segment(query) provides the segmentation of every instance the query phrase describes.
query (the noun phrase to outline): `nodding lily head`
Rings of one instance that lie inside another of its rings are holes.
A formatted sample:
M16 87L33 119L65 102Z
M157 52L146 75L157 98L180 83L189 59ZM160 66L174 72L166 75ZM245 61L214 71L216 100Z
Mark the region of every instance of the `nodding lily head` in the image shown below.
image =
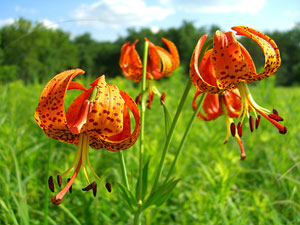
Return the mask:
M261 115L274 125L278 129L281 134L287 133L287 128L278 122L284 119L279 116L277 110L271 111L260 106L255 102L246 84L255 81L259 81L275 73L280 65L281 61L279 49L274 41L267 36L251 28L243 26L232 27L239 35L243 35L248 37L255 41L261 48L265 57L265 64L262 72L257 73L254 63L250 55L244 46L239 42L231 31L224 33L220 31L216 31L213 40L213 47L205 53L200 63L199 56L207 35L203 35L199 40L194 50L190 64L190 76L193 83L200 93L207 93L211 95L220 95L213 98L220 98L220 96L225 96L233 90L238 89L240 101L240 106L238 118L239 129L241 129L245 117L249 117L250 128L253 132L254 120L249 112L253 112L256 121L260 121L260 117L257 113ZM234 122L232 127L235 127Z
M168 48L169 52L163 48L155 45L146 38L145 37L145 41L149 43L149 51L147 63L147 80L158 79L171 75L175 69L179 66L180 62L178 51L174 43L164 38L162 40ZM128 78L134 81L139 82L142 78L142 74L143 66L139 55L135 48L135 46L138 41L137 40L131 44L128 42L123 45L121 50L121 54L119 64L122 70L123 75Z
M149 49L147 61L146 75L148 92L149 96L148 95L147 106L150 109L155 94L161 97L161 95L151 80L158 79L165 77L170 76L179 65L180 63L179 54L177 49L174 43L164 38L161 39L166 45L169 51L159 46L155 45L146 38L145 37L145 41L149 43ZM131 44L128 42L123 45L121 50L121 54L119 64L122 70L123 75L128 78L136 82L142 81L143 66L139 55L135 48L137 40ZM140 96L137 96L137 102L141 101L140 100Z
M77 145L77 152L75 160L70 169L57 177L59 188L62 183L62 176L64 177L75 168L73 175L68 181L66 185L57 195L53 196L52 201L55 205L59 204L68 190L72 191L72 185L81 167L83 168L86 177L89 184L83 191L93 190L93 194L96 195L97 185L95 181L91 183L87 172L86 165L88 165L94 176L100 180L90 164L88 152L90 146L95 149L106 149L110 151L116 151L126 149L132 146L138 138L140 130L140 118L137 106L130 96L113 85L107 84L104 75L95 80L88 89L73 80L77 75L85 73L80 68L63 72L57 75L51 80L47 84L42 92L35 114L35 120L44 132L50 137L66 143ZM64 103L66 92L71 89L79 89L83 91L71 104L65 113ZM135 128L131 133L131 120L129 111L132 112L135 122ZM52 176L49 179L49 186L51 191L54 191L54 186Z

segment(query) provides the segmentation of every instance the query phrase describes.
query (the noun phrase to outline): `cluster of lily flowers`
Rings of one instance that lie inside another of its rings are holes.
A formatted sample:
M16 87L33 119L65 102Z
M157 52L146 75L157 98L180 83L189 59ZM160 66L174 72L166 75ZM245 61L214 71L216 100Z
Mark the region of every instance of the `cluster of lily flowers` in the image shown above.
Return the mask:
M140 129L140 113L137 105L141 100L139 95L135 101L126 93L120 90L114 85L107 84L104 75L96 79L88 89L73 80L77 75L85 73L80 68L62 72L49 81L42 92L35 114L36 122L49 137L78 146L74 162L69 169L57 177L58 186L61 187L63 178L73 171L72 177L68 178L65 186L51 200L54 205L60 204L65 194L72 191L72 185L80 169L83 169L88 185L81 190L86 191L92 190L94 197L97 192L97 182L91 179L87 171L88 166L95 178L102 182L91 165L88 152L90 146L95 149L106 149L110 151L117 151L127 149L133 145L139 137ZM202 105L202 110L198 114L199 119L206 121L214 120L223 115L225 117L227 132L224 143L226 143L231 135L237 140L241 150L241 159L245 159L246 155L241 141L243 122L248 117L251 132L259 126L261 116L270 122L284 135L288 129L279 122L284 120L276 110L270 111L258 105L251 96L247 83L261 80L275 73L280 65L281 61L279 51L274 41L267 36L249 27L240 26L231 28L239 35L247 36L256 42L261 48L265 57L265 64L262 72L257 73L252 58L244 46L239 42L231 31L224 33L216 31L212 42L205 42L207 35L203 35L199 40L192 55L190 65L190 78L196 88L196 92L191 106L196 109L198 95L206 95ZM158 91L152 81L165 77L170 76L180 63L178 51L174 43L162 37L169 51L146 40L149 44L149 51L146 72L147 85L149 96L147 101L149 109L155 95L159 95L160 101L164 101L165 94ZM130 41L122 46L119 64L125 77L139 83L142 79L143 65L135 47L137 40L130 45ZM79 89L83 92L74 100L65 112L65 94L71 89ZM50 190L54 192L53 176L50 176L48 182ZM131 130L131 119L129 111L131 111L136 126ZM107 191L111 192L111 185L106 182ZM206 49L212 44L212 49Z

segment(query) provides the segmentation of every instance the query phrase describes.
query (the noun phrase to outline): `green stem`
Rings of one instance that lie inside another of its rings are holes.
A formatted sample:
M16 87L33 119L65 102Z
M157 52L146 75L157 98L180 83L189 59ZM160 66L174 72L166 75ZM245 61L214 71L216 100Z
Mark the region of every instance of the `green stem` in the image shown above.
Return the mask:
M180 102L173 120L164 146L161 157L158 167L156 171L155 179L153 184L151 192L153 192L156 190L160 176L161 176L162 171L165 158L174 134L175 128L176 126L184 104L190 89L192 84L191 80L189 79L186 86L185 90L181 98Z
M124 183L128 191L130 191L130 188L128 180L126 166L124 156L122 151L118 151L120 164L121 164L121 169Z
M206 93L204 93L201 98L197 105L197 106L188 124L182 139L180 144L178 148L174 159L173 160L171 167L165 179L164 183L166 183L169 179L172 173L178 158L184 145L186 139L188 135L194 121L194 120L196 117L201 106L206 95Z
M164 148L162 152L160 163L159 163L154 182L151 192L153 193L156 189L158 184L159 179L161 175L165 158L171 142L173 137L174 131L177 124L178 119L181 112L187 96L190 89L192 83L190 79L186 86L186 88L183 94L174 118L171 125L170 130L168 134L167 139L165 143ZM199 61L200 63L204 55L207 50L213 43L213 39L208 39L203 45L199 55Z
M140 118L141 122L140 139L139 160L139 176L138 195L138 209L134 215L134 225L138 225L139 223L141 212L142 203L142 199L143 175L143 163L144 143L144 126L145 120L146 100L146 94L145 96L146 88L146 82L147 62L148 54L149 44L146 40L144 46L143 66L143 70L141 88L141 109Z

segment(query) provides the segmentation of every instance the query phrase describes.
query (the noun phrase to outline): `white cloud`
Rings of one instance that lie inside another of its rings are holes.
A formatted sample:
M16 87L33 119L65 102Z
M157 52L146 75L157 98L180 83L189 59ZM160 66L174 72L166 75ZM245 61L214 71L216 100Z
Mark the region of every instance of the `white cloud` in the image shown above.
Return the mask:
M81 25L97 27L98 28L115 28L135 26L141 26L145 25L150 22L155 21L159 21L165 19L169 15L173 13L173 10L168 9L157 6L147 6L144 0L126 0L128 1L120 0L100 0L90 5L85 4L78 8L73 15L78 20Z
M47 19L44 19L40 21L46 28L51 29L57 29L58 28L58 24L51 21Z
M13 24L15 21L15 19L11 18L7 18L9 19L1 19L0 22L0 27L7 25Z
M177 9L181 9L187 11L195 11L207 13L229 13L236 12L250 14L255 14L259 12L264 7L267 0L212 0L208 1L204 0L191 0L187 1L177 0L161 0L161 2L165 5L171 6L176 8Z

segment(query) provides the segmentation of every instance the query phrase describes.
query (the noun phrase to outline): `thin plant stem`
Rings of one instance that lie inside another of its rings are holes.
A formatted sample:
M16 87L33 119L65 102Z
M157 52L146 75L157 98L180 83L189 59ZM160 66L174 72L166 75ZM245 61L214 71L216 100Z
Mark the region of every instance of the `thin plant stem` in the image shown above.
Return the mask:
M176 154L173 160L172 164L168 173L165 179L164 183L166 183L169 179L173 171L178 158L184 145L186 139L188 135L194 121L202 104L204 99L206 95L206 93L204 93L201 98L197 105L197 106L188 124L182 139L180 144L176 152Z
M149 44L146 40L144 45L143 66L142 80L141 87L141 110L140 117L141 123L140 138L139 159L139 176L138 195L138 200L137 198L138 204L138 210L135 212L134 217L133 225L138 225L140 221L140 217L142 210L141 211L142 205L142 197L143 177L143 163L144 143L144 124L145 120L146 100L146 94L145 96L146 88L146 82L147 62L148 54Z
M187 83L186 87L182 96L180 102L173 120L169 131L167 137L162 153L160 161L156 171L155 179L153 184L151 192L153 193L156 189L158 184L159 179L161 175L166 154L170 146L178 120L181 113L186 99L192 84L191 80L189 79Z
M192 84L191 80L189 79L185 89L173 120L168 134L167 137L161 157L160 162L157 169L154 182L152 188L151 192L153 193L156 189L163 169L164 159L165 161L166 154L170 146L170 144L172 140L174 132L176 126L184 104L187 96ZM208 39L203 45L199 55L199 61L200 63L204 55L208 48L212 45L213 41L213 39Z
M128 180L127 171L125 161L124 156L122 151L118 151L119 159L121 167L122 174L124 183L128 191L130 191L130 188Z

